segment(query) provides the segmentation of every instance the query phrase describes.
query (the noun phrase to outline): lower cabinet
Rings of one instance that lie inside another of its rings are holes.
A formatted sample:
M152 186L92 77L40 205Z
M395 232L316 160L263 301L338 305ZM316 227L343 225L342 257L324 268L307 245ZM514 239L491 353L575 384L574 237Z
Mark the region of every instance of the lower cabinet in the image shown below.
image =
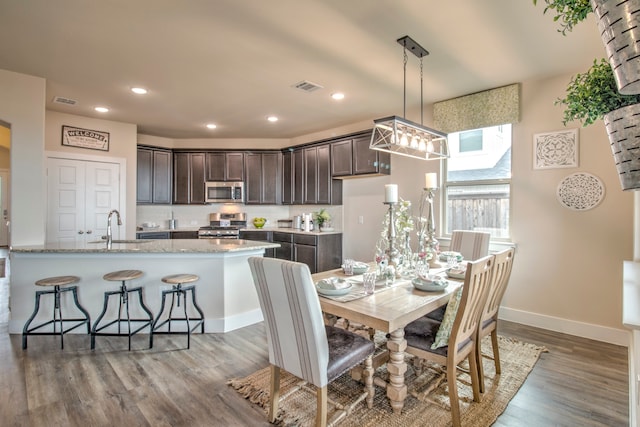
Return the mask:
M342 261L342 233L330 234L314 234L292 233L281 231L270 231L246 230L240 232L240 239L279 243L280 247L266 250L265 257L272 257L286 260L295 261L307 264L312 274L318 272L339 268Z
M175 231L171 232L171 238L174 239L198 239L198 231Z
M309 267L312 274L318 272L339 268L342 261L342 234L319 234L315 235L301 234L294 234L293 239L293 260L299 262L306 263Z
M275 249L275 257L279 259L289 260L293 260L293 233L279 232L273 232L273 243L279 243L280 247Z
M267 242L272 242L272 232L264 230L265 231L253 230L244 230L240 231L239 238L245 240L249 240ZM267 257L273 258L277 256L276 255L275 248L266 248L264 256Z
M170 239L170 233L168 232L138 232L140 233L136 233L136 238L139 239Z

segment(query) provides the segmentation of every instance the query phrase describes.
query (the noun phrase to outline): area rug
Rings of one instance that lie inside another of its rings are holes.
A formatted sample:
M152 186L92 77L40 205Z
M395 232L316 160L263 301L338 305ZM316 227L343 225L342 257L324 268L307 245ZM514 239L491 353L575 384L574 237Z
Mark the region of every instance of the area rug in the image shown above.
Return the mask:
M384 389L376 386L373 409L368 409L364 401L358 402L348 414L349 407L362 394L362 385L346 373L328 386L328 425L344 427L370 427L451 426L446 376L441 366L432 363L420 372L416 372L410 355L407 359L408 369L405 377L408 388L408 394L402 414L393 414ZM468 366L463 363L457 375L463 426L483 427L490 426L505 409L512 398L524 382L545 348L513 339L499 336L500 354L502 373L496 376L493 361L484 357L486 391L480 403L473 403L470 377L465 371ZM282 370L280 390L281 397L276 425L283 426L313 426L315 418L316 404L315 387ZM266 367L244 378L231 379L228 383L246 398L263 408L266 416L269 398L270 370ZM482 343L483 354L491 354L491 344L488 336ZM382 367L376 371L376 376L388 377L386 369Z

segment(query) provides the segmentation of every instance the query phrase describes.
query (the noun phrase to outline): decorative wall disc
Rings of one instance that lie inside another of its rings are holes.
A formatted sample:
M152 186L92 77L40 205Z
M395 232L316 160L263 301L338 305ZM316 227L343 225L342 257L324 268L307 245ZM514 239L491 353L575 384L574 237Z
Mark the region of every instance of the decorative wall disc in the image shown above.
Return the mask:
M579 172L566 176L560 183L557 188L557 197L560 203L565 207L573 210L582 211L591 209L598 205L604 198L605 192L605 188L603 183L597 176L584 172Z

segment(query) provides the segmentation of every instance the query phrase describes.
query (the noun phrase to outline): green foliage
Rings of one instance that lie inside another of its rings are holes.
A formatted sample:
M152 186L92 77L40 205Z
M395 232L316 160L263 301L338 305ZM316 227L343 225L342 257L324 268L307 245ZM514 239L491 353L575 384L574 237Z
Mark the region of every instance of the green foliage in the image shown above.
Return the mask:
M564 113L564 124L574 120L580 120L585 127L597 120L601 120L607 113L626 106L640 103L640 95L621 95L617 88L612 70L609 64L604 58L599 61L595 59L591 68L585 73L576 75L570 82L567 88L566 98L556 100L555 104L562 104L566 106Z
M544 0L546 6L543 12L545 15L549 10L554 11L555 15L553 19L555 22L559 21L562 29L558 31L564 35L572 30L575 25L585 19L589 13L593 12L591 5L589 0ZM537 5L537 0L533 0L534 5Z
M319 212L315 213L314 218L315 222L320 226L321 226L326 222L331 220L331 216L323 207Z

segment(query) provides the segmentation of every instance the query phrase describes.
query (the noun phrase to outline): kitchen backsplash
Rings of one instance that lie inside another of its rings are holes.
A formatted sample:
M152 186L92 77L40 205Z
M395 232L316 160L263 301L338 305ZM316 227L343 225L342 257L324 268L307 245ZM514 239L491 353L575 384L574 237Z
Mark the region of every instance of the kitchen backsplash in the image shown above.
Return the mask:
M172 217L177 220L177 228L197 228L202 226L209 225L209 214L215 212L246 212L248 228L253 228L252 220L255 217L263 217L267 219L266 227L277 227L277 220L284 219L291 219L296 215L318 212L322 208L329 212L332 218L332 225L335 230L342 230L343 206L325 205L298 205L294 206L262 205L221 204L205 205L137 205L136 214L136 225L141 227L143 223L154 223L163 228L169 228L168 222Z

